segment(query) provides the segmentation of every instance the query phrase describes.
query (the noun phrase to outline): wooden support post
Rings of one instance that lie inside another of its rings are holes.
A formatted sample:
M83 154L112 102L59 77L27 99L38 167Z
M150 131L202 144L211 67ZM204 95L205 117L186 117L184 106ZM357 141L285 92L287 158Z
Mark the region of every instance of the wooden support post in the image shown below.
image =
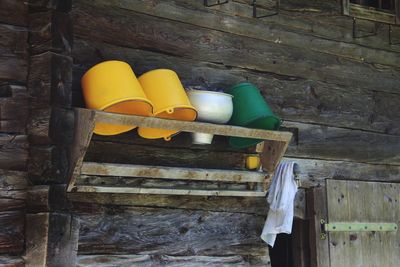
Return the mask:
M76 266L77 250L79 231L79 223L77 219L70 214L58 213L39 213L37 214L28 214L26 220L26 245L25 266L30 267L51 266L64 267Z
M324 237L321 228L321 218L326 220L327 212L327 204L326 187L317 187L310 189L307 193L307 211L309 219L309 223L310 256L310 263L312 267L318 267L329 266L330 262L329 253L329 243L327 239L323 239Z
M31 33L30 38L31 52L34 54L39 54L47 51L51 51L59 53L70 53L72 50L72 42L73 36L71 19L68 13L51 10L47 10L49 11L35 13L31 13L29 17L29 25Z

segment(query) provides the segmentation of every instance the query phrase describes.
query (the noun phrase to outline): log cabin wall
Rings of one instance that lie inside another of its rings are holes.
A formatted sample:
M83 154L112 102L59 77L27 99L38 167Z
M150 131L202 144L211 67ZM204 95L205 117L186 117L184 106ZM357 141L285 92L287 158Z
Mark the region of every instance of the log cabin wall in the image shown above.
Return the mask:
M109 59L127 60L137 75L155 68L170 68L176 70L185 86L201 86L210 90L226 89L238 82L249 80L257 85L276 113L285 120L284 126L294 133L295 137L286 155L286 159L296 161L301 167L300 179L303 187L314 187L331 178L377 181L400 181L400 95L399 88L400 46L389 45L387 25L379 25L378 36L352 39L352 19L341 15L339 1L311 1L291 0L281 1L280 15L257 19L252 18L251 0L232 0L226 4L209 8L203 7L203 1L189 0L146 1L142 0L84 0L62 1L29 0L29 9L26 2L1 0L0 23L2 33L0 42L1 130L4 144L1 148L2 190L1 200L6 228L2 228L0 252L6 255L3 260L23 264L21 258L24 247L25 190L30 182L28 201L26 259L31 266L73 266L79 218L78 266L130 266L135 264L154 265L269 265L268 248L259 238L267 210L264 199L254 198L160 196L153 195L69 194L73 206L66 202L63 194L67 179L64 175L67 168L67 147L72 138L73 122L70 106L83 106L80 82L83 73L94 64ZM242 168L244 152L227 148L225 138L218 138L214 147L191 146L189 135L181 134L170 142L142 140L133 132L113 137L94 137L86 158L99 161L218 168ZM304 191L300 191L297 201L297 215L304 218ZM275 1L257 1L261 6L258 11L263 15ZM367 33L374 25L361 20L359 28ZM53 257L61 247L62 257Z
M300 164L302 171L300 177L303 187L315 187L330 178L387 181L400 181L400 71L400 46L388 45L388 25L380 25L377 37L352 39L352 19L341 15L340 1L281 1L280 15L259 19L252 18L251 0L238 0L210 8L204 7L202 1L181 0L151 1L138 0L132 1L75 0L71 12L74 32L73 65L73 105L83 106L79 82L82 75L89 67L104 60L115 59L127 61L138 75L155 68L170 68L176 70L185 86L201 86L210 90L225 89L246 79L257 85L276 113L285 120L284 127L288 128L296 135L285 157ZM266 214L264 200L241 198L213 198L161 196L73 195L75 211L82 222L79 240L79 266L98 266L99 263L121 265L140 264L170 265L207 264L237 264L269 265L268 250L259 238ZM134 132L116 137L94 137L88 152L87 158L109 162L121 161L134 163L219 168L240 167L243 159L240 152L229 150L224 145L204 148L191 146L189 137L183 134L170 142L155 141L151 142L137 138ZM257 1L260 5L259 14L264 14L275 1ZM362 31L369 31L374 24L361 20L358 25Z
M28 7L23 1L5 0L0 0L0 11L0 266L22 266L23 262L25 217L26 210L25 201L28 184L27 164L29 151L28 136L26 126L29 114L29 100L27 86L27 80L29 60L28 49Z

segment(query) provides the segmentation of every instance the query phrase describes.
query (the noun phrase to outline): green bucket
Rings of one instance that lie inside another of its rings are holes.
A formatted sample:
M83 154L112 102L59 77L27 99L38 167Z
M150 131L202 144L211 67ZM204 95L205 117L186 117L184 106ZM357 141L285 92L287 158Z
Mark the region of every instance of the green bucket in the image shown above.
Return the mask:
M250 128L270 130L277 130L281 123L281 119L275 116L264 99L257 87L250 83L240 83L231 88L228 93L234 96L233 99L233 114L228 124ZM263 141L263 140L247 138L234 137L230 137L229 142L232 147L237 148L245 148L253 146Z

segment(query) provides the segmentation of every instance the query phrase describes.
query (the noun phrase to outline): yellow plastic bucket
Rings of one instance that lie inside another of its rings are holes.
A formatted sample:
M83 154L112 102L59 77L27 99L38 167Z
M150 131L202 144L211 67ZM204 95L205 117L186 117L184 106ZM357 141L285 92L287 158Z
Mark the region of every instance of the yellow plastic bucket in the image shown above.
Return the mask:
M156 69L143 74L138 79L147 97L152 102L154 109L152 114L156 117L176 120L193 121L197 118L197 112L191 104L178 76L174 71L166 69ZM170 140L172 135L176 134L179 131L151 128L147 128L139 127L138 132L139 135L144 138L151 139L163 138L166 140Z
M81 81L86 107L92 109L115 113L145 116L152 116L152 104L147 98L131 67L127 63L120 61L106 61L94 66L85 73ZM136 128L136 126L117 125L109 124L97 123L94 130L95 133L101 135L116 135L130 130Z

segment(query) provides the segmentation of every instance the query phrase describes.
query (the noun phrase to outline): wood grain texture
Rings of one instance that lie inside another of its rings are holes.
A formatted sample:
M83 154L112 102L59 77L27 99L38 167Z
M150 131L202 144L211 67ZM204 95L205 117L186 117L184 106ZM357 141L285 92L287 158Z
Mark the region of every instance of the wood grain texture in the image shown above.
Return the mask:
M266 23L265 20L258 20L250 19L252 13L251 6L252 2L247 0L248 8L247 18L244 18L239 15L245 15L243 7L242 12L234 8L239 6L232 1L225 6L210 8L205 7L201 1L164 1L156 3L150 3L144 0L130 1L107 1L97 0L96 5L121 8L138 12L158 17L174 20L199 26L206 28L214 29L230 33L262 40L274 43L286 44L295 47L306 47L311 50L324 53L337 55L342 57L370 63L377 63L385 65L398 66L400 62L398 57L395 53L384 50L369 48L365 46L360 46L346 42L340 42L325 38L316 39L312 34L299 31L298 27L290 27L277 23ZM316 1L297 1L298 12L302 9L304 17L307 12L307 6L313 6L316 14L319 10L315 6ZM332 1L328 4L337 8L341 5ZM285 15L285 5L288 2L283 2L281 8ZM270 1L270 9L274 7L274 1ZM259 7L266 1L256 2ZM268 13L261 8L259 13ZM294 4L291 10L293 12L297 5Z
M28 0L28 4L33 11L41 11L50 9L67 12L71 9L72 1L70 0Z
M297 129L298 133L296 141L290 145L286 155L304 158L343 160L359 162L400 165L400 156L398 152L400 149L400 137L391 135L379 134L356 130L351 130L340 128L290 122L285 122L285 126Z
M26 135L18 135L4 134L0 134L0 169L17 170L26 170L27 166L28 154L28 140Z
M370 47L376 49L381 49L395 51L399 52L399 48L392 47L387 41L387 37L388 31L387 27L381 27L377 35L366 38L352 38L352 18L344 16L336 11L321 9L319 3L328 1L297 1L298 7L294 9L281 8L279 16L272 16L267 18L263 18L263 22L267 24L277 24L286 26L291 28L295 31L321 38L333 40L341 42L357 44L363 46ZM231 15L248 18L252 17L252 7L246 3L242 4L240 0L238 1L232 1L230 5L223 5L216 7L212 9ZM360 21L361 31L365 31L373 25L373 22L367 21ZM333 4L336 8L340 8L340 3L333 1L329 4ZM288 2L282 2L283 6ZM261 12L266 11L261 8Z
M271 266L269 256L180 256L158 255L80 255L78 258L78 267L112 267L110 266L128 267L137 265L140 266L162 266L173 267L196 266L209 266L213 267L222 266Z
M400 192L398 184L392 183L381 183L350 181L343 181L327 180L328 212L329 222L342 221L355 222L397 222L400 211L398 203L400 196ZM367 266L374 266L382 264L384 266L395 266L399 261L399 253L398 255L400 235L398 230L397 232L363 232L329 233L329 243L331 259L331 266L354 266L358 265Z
M15 256L0 256L0 262L1 266L6 267L24 267L25 265L24 261L22 258Z
M28 12L28 6L25 0L1 0L0 3L1 8L0 11L0 22L3 23L11 24L12 25L27 26L28 22L27 20Z
M105 60L117 59L127 61L138 75L155 68L171 68L178 72L183 84L187 87L196 85L209 90L226 90L237 83L247 80L258 86L271 107L276 113L285 119L294 121L307 122L335 126L396 134L400 131L398 122L400 113L395 112L400 105L400 98L395 94L376 92L361 89L356 84L350 87L343 87L323 82L289 76L282 76L245 70L238 68L229 68L216 64L201 62L192 59L188 59L141 50L125 48L92 41L76 40L73 53L74 63L74 81L73 90L81 93L80 80L86 70L95 64ZM387 100L394 112L387 108ZM81 101L73 103L78 106Z
M28 32L26 28L22 27L3 24L0 24L0 59L2 63L0 66L0 81L4 80L5 81L20 82L24 83L26 80L28 65L27 55L28 43Z
M72 49L72 23L68 13L51 10L35 13L30 13L29 18L29 26L31 33L30 38L31 54L39 54L47 51L51 51L61 53L70 53Z
M61 184L67 182L67 171L69 167L68 156L68 151L66 147L56 146L31 146L29 150L29 154L28 171L31 182L36 185L41 184Z
M241 213L213 212L189 210L129 207L103 207L96 211L92 209L87 213L78 214L81 224L79 242L79 254L110 254L114 253L125 254L167 254L172 256L231 255L254 255L265 256L268 252L268 248L259 237L265 218L262 216L258 216Z
M96 111L95 122L126 125L135 125L143 127L158 127L170 130L176 130L188 132L197 132L228 136L243 137L256 138L275 141L290 142L292 135L290 132L283 132L267 130L254 129L229 125L223 125L201 122L191 121L169 120L153 117L147 117L121 114L98 111ZM86 109L78 109L75 110L80 113Z
M398 182L400 181L400 166L377 164L356 163L354 162L321 160L302 158L294 158L286 157L283 161L293 161L299 164L301 170L299 176L301 187L306 187L304 188L319 186L324 186L325 182L325 179L358 180L374 181L381 182L389 181Z
M59 267L76 266L77 245L79 226L78 221L69 214L55 213L39 213L35 214L27 214L26 241L27 239L25 257L26 261L25 263L27 267L46 266L61 266Z
M6 253L15 254L22 253L24 249L24 237L25 213L22 211L5 211L0 213L0 253Z
M137 165L114 164L110 164L90 162L84 162L82 165L81 174L91 175L110 176L135 177L150 178L191 180L210 181L227 181L239 183L254 182L263 182L266 175L261 172L249 171L235 171L213 170L204 169L186 168L164 167Z
M28 89L32 98L31 103L32 109L42 109L48 106L69 107L71 104L71 94L72 72L72 60L70 57L50 52L46 52L39 55L31 56L30 61L30 71L28 77Z
M6 83L6 84L0 86L0 95L1 93L0 102L0 131L6 133L14 133L25 134L26 132L25 128L26 128L27 119L29 114L29 96L26 87L22 86L14 85Z
M90 210L92 204L112 205L153 207L178 209L193 210L214 211L236 213L245 213L266 216L268 211L268 206L264 198L244 197L238 197L194 196L160 195L123 194L90 193L68 193L68 198L73 204L73 210L77 211L86 210ZM302 219L306 219L306 201L304 189L299 189L295 199L294 217Z
M354 61L326 54L310 51L304 48L291 48L285 45L273 43L266 45L264 41L225 33L217 31L143 15L121 9L90 7L77 4L76 8L72 10L72 15L75 21L74 32L77 37L105 42L135 48L145 48L169 54L177 55L202 61L215 62L229 66L234 66L266 72L273 72L278 74L309 78L322 81L327 81L340 85L352 85L356 83L361 87L377 90L397 92L398 71L390 68L376 68L376 66L364 64ZM93 9L100 15L93 18ZM118 34L121 27L125 28L123 34ZM101 24L103 31L95 31ZM216 52L219 58L214 57ZM348 73L354 74L349 77Z
M330 266L330 260L329 247L328 240L321 239L321 219L326 219L328 214L327 207L327 202L326 187L317 187L313 188L307 192L307 215L309 219L310 261L310 266L315 267Z

